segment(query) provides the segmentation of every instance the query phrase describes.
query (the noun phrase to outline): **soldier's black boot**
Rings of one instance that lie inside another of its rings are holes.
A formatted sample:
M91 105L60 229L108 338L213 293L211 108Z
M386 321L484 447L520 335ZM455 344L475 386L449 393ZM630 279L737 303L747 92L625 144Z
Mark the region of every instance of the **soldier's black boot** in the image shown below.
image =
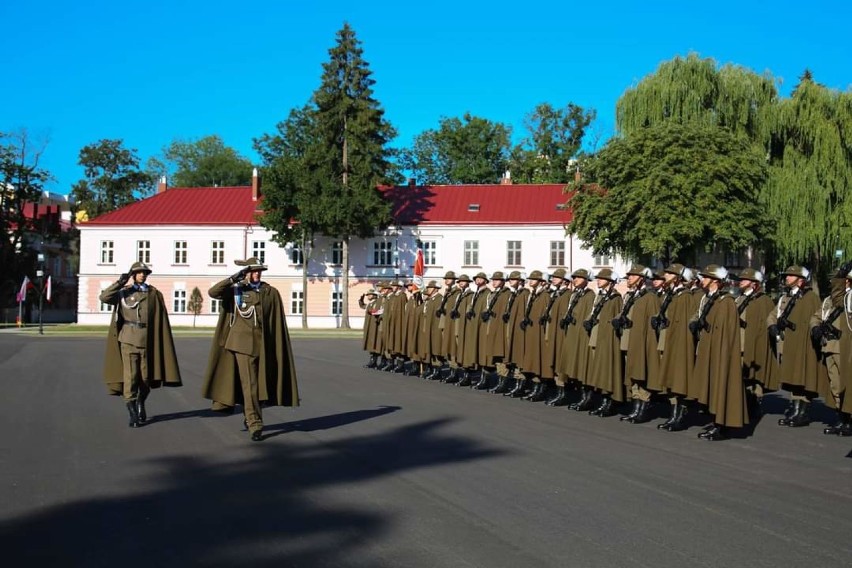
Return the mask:
M568 401L567 390L565 386L557 386L557 393L555 397L550 399L546 401L546 404L550 406L563 406L567 405Z
M461 379L462 374L464 369L458 368L450 368L450 373L444 382L448 384L454 384L458 383Z
M800 403L798 412L795 413L790 417L785 425L789 427L801 427L809 425L811 421L808 412L810 407L810 403L806 401L796 401Z
M516 379L516 383L512 390L504 394L504 396L508 396L512 398L519 398L524 395L524 392L527 386L528 379L525 377L520 379Z
M830 426L824 428L823 433L826 435L838 435L843 426L845 422L845 417L843 412L837 411L837 422Z
M601 417L607 417L615 415L617 412L615 408L615 404L613 400L610 395L604 395L603 399L601 403L597 409L588 412L589 414Z
M531 402L538 402L543 401L547 399L548 387L548 383L544 382L537 383L538 391L530 394L526 399Z
M421 363L416 361L409 361L409 365L408 369L406 373L407 376L418 376L422 378L425 374L425 365L421 371Z
M593 400L593 396L594 392L591 388L583 386L583 389L581 399L576 403L570 406L571 409L578 411L586 411L592 408Z
M471 374L473 372L466 369L460 368L460 379L457 383L457 387L462 387L471 386L472 383Z
M396 364L394 366L391 370L391 372L396 373L403 373L406 371L406 367L407 361L401 357L396 360Z
M147 398L150 393L150 390L142 391L141 388L136 401L137 406L137 410L138 420L140 425L147 423L147 416L145 404Z
M388 370L388 366L391 365L390 361L384 356L382 356L381 359L376 368L381 371L385 371Z
M499 380L496 386L489 391L493 394L504 394L509 391L510 387L509 381L508 377L504 376L499 378Z
M371 354L367 364L364 365L365 368L376 368L377 366L377 354Z
M633 399L633 402L631 412L628 414L620 417L619 421L629 421L636 416L639 410L639 405L641 401L638 399Z
M698 438L710 441L719 441L727 439L727 434L725 430L724 426L719 425L714 423L709 429L704 430L698 434Z
M790 400L786 408L785 409L783 417L778 420L778 426L786 426L788 421L796 412L798 407L797 406L798 401Z
M650 420L650 414L651 403L647 401L639 401L639 406L638 410L634 416L627 421L634 424L639 424L647 422Z
M673 409L672 419L668 424L664 425L662 429L672 432L681 431L686 428L685 418L687 414L687 408L685 404L679 401Z
M839 431L838 430L838 435L842 437L848 437L852 436L852 416L848 413L844 413L844 422Z
M134 428L141 426L140 425L137 404L136 400L134 400L126 403L127 408L129 413L129 427Z
M439 381L442 380L442 374L443 368L441 364L437 364L432 366L432 372L426 378L429 380L435 380Z
M532 390L525 395L521 397L524 400L531 400L531 398L538 395L543 387L543 383L539 382L535 383L534 381Z
M489 390L490 374L487 370L483 369L482 368L480 377L478 381L474 384L472 388L476 390Z

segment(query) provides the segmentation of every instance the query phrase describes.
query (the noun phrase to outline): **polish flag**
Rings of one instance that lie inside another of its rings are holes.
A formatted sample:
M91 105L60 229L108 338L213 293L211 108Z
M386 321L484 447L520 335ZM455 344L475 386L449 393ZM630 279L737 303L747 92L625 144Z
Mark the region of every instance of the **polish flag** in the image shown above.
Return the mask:
M25 300L29 282L29 278L25 275L23 282L19 291L16 295L16 302L21 303Z
M424 272L424 257L423 253L422 248L418 247L416 252L416 256L414 265L413 269L414 281L417 284L418 288L422 290L424 286L423 278Z
M48 276L47 278L45 294L46 301L49 302L51 301L52 291L52 283L51 276Z

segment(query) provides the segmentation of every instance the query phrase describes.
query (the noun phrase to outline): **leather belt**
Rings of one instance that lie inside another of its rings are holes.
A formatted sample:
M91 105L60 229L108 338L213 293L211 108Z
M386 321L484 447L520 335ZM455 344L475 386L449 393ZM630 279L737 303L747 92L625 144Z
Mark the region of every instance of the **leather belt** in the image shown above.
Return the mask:
M124 324L133 326L138 328L143 329L147 327L147 324L145 323L133 321L127 321L125 320Z

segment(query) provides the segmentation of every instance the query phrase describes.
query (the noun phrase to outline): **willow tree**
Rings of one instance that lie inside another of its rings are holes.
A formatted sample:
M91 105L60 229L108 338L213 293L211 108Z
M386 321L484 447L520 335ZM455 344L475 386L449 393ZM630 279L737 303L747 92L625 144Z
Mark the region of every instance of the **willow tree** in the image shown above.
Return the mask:
M758 202L758 194L766 178L765 156L747 138L713 126L694 124L681 125L671 122L643 128L628 136L613 139L587 163L586 183L569 185L575 192L569 202L574 214L566 230L577 235L597 253L615 253L632 259L650 255L668 261L675 258L690 260L695 250L722 247L736 249L761 241L767 233L767 224Z
M618 101L616 107L616 127L620 134L627 136L644 128L666 122L683 124L690 123L724 128L736 134L744 134L757 143L764 145L768 134L767 121L778 95L774 80L769 74L759 75L743 67L727 64L721 67L711 58L700 58L695 52L683 57L677 57L660 65L656 71L625 92Z
M763 200L770 214L778 219L779 230L775 238L777 255L785 262L808 261L814 269L830 264L836 250L852 251L852 123L852 91L840 92L815 83L807 70L790 97L780 102L771 122L770 174Z

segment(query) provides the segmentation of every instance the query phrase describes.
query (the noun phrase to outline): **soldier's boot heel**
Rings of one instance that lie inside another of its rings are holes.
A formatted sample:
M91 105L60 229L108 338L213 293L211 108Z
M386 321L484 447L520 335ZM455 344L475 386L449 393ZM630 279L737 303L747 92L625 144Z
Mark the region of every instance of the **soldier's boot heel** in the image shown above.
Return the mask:
M633 417L627 421L634 424L639 424L647 422L650 420L650 415L651 403L646 401L640 401L639 408L637 412Z
M685 404L679 403L674 410L672 422L664 429L668 431L673 432L681 431L686 429L686 416L688 412Z
M639 405L641 401L638 399L633 399L632 409L630 413L619 418L620 421L629 421L633 419L637 414L639 410Z
M127 408L129 413L129 427L136 428L140 425L137 405L137 401L133 400L126 403Z
M801 403L799 406L799 410L790 417L785 425L789 427L802 427L810 424L811 420L808 414L810 403L803 401L796 401Z
M503 394L508 392L509 388L508 377L500 377L498 382L496 386L488 391L494 394Z

